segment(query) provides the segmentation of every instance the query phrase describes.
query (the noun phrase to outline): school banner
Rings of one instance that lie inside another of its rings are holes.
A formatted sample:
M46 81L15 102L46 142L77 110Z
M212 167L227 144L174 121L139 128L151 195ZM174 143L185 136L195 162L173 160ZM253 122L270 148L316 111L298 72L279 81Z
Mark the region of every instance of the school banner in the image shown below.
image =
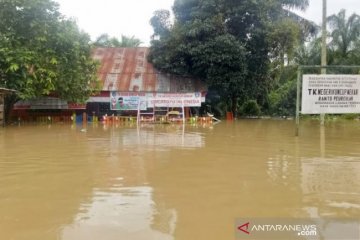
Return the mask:
M112 91L110 95L110 109L113 110L138 110L139 106L139 102L140 104L140 110L145 110L147 109L146 100L146 94L141 92L120 92Z
M193 93L147 93L147 106L151 108L152 107L183 107L181 106L188 107L200 107L201 105L201 94L200 92L197 92Z
M302 100L301 114L311 114L330 113L334 114L351 113L360 113L360 97L359 93L360 89L360 75L303 75Z
M189 93L155 93L133 92L120 92L112 91L110 98L110 110L138 110L138 108L140 103L140 110L146 110L147 108L160 107L200 107L202 101L201 92Z

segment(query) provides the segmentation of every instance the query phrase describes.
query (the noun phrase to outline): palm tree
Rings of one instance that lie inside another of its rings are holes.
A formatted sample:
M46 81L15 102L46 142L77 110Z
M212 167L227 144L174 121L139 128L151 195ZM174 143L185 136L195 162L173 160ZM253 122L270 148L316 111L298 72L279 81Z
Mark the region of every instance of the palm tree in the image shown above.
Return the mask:
M327 20L331 30L331 37L330 48L331 52L337 56L339 62L347 59L350 55L356 48L355 47L356 43L359 42L360 30L360 16L354 13L347 20L346 16L346 12L343 8L338 14L335 14L328 17Z
M280 0L280 1L284 7L293 8L301 10L305 11L309 4L309 0Z
M303 43L299 46L295 52L294 60L296 64L303 65L319 65L321 61L321 55L322 41L321 37L317 37L319 38L314 38L310 41L305 43Z
M133 36L130 37L123 35L121 37L121 47L137 47L142 43L141 40L138 39Z
M94 43L93 41L93 45L97 47L111 47L111 45L110 38L108 34L101 34L95 41Z
M107 34L101 34L95 41L93 44L94 46L99 47L138 47L142 42L138 39L133 36L132 37L128 37L124 35L121 35L121 42L118 38L114 37L111 37Z

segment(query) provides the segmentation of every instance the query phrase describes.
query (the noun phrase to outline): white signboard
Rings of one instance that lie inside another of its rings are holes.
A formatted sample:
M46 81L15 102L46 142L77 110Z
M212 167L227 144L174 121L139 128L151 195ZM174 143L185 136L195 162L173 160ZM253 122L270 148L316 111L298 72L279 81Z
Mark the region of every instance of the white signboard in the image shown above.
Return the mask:
M303 75L302 96L302 105L301 114L310 114L331 113L335 114L348 113L360 113L360 75Z
M147 102L148 107L183 107L181 106L188 107L200 107L202 101L201 94L200 92L197 92L193 93L148 93L147 96Z

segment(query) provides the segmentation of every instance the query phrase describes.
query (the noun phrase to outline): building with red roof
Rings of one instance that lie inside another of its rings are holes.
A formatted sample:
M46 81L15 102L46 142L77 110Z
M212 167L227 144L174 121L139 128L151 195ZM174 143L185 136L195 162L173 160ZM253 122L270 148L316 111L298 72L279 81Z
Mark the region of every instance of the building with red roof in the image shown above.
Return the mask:
M21 101L15 104L14 109L14 116L28 116L30 109L32 114L55 115L71 115L74 111L78 114L86 111L88 115L104 116L105 114L110 115L135 115L137 108L145 109L158 107L199 107L205 100L205 96L207 89L205 84L199 80L160 72L155 69L152 64L147 61L147 57L149 53L149 48L145 47L138 47L136 48L95 48L93 51L93 58L99 62L98 76L101 84L101 90L98 95L90 97L86 105L70 103L55 97L46 97L29 101Z

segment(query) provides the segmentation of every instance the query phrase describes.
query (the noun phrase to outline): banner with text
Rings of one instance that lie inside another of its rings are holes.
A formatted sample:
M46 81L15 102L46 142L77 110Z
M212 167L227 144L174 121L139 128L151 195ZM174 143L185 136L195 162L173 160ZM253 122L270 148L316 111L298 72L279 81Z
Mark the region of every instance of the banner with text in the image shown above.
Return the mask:
M200 107L201 105L201 94L200 92L196 92L194 93L147 93L147 103L148 107L180 107L184 106L185 107Z
M331 113L335 114L350 113L360 113L360 75L303 75L302 94L302 103L301 114L310 114Z
M120 92L112 91L110 95L110 109L113 110L138 110L139 106L139 102L140 104L140 110L145 110L147 109L146 100L146 93L140 92Z
M201 92L189 93L155 93L133 92L120 92L112 91L110 98L110 110L138 110L139 105L140 103L140 110L146 110L147 108L160 107L200 107L202 101Z

